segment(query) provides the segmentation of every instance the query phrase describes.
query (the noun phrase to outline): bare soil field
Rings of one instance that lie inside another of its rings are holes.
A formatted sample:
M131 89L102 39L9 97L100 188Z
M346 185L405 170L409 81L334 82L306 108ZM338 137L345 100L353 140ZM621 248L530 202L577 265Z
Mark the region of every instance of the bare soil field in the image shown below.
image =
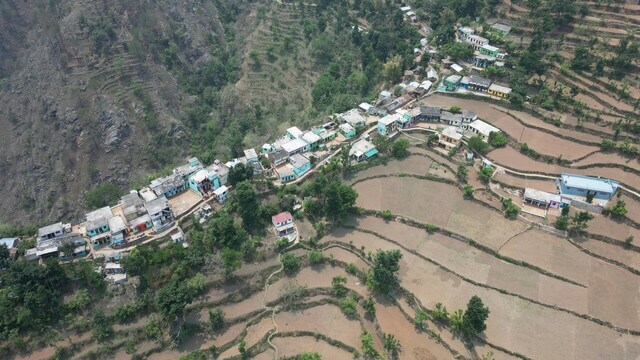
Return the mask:
M578 161L573 164L575 166L581 166L593 164L617 164L637 169L640 168L640 161L636 159L632 159L622 156L617 153L606 153L598 152Z
M316 340L315 338L308 336L302 336L298 337L288 337L284 338L278 337L271 340L278 349L278 355L282 357L292 357L301 353L302 352L314 352L319 353L322 359L327 359L338 360L342 359L346 360L353 359L353 354L337 347L335 347L322 340Z
M401 160L391 160L385 165L374 166L359 172L353 177L347 180L352 183L361 179L367 178L379 175L392 174L399 174L403 173L419 175L427 175L434 161L424 156L416 155L411 155L406 158Z
M474 202L463 200L459 189L451 185L406 177L391 177L369 180L356 184L355 188L360 195L357 201L357 206L381 211L388 210L395 214L402 215L423 222L439 226L473 239L492 248L497 249L502 243L515 234L523 230L527 227L520 222L507 220L500 214Z
M445 95L434 95L426 99L427 104L448 107L456 105L464 109L468 109L477 113L479 117L497 127L514 138L520 143L526 143L540 153L547 155L557 156L561 155L566 159L572 159L579 158L598 149L596 146L588 146L580 144L528 127L524 126L513 117L496 109L495 105L475 100L462 99L444 96ZM533 118L529 115L525 114L530 121ZM537 126L543 127L538 122ZM543 123L547 126L541 119L539 122ZM520 113L518 117L524 114Z
M557 189L554 181L550 180L546 181L541 179L534 179L517 177L506 173L504 174L496 174L493 179L512 187L521 188L531 188L552 193L556 193Z
M640 271L640 253L611 244L605 242L592 239L587 239L579 242L579 245L588 250L594 253L607 258L615 260Z
M416 295L426 307L433 308L436 302L444 303L450 311L465 307L468 299L474 295L480 296L491 311L485 334L488 341L533 358L566 358L597 359L609 357L617 358L632 354L640 354L640 339L634 336L621 334L605 327L569 314L467 283L412 254L401 249L403 256L399 275L402 286ZM339 236L349 242L349 237ZM623 313L627 310L617 310Z
M414 154L420 154L428 157L436 161L437 163L446 165L453 169L457 169L457 164L454 163L449 159L434 151L429 151L429 150L417 147L413 147L408 150Z
M619 198L625 202L627 210L628 210L627 217L632 220L636 222L640 223L640 201L630 196L624 194Z
M512 169L525 172L538 172L552 174L559 174L563 172L575 173L592 176L598 176L610 178L619 181L636 189L640 189L640 176L634 174L617 168L607 168L595 167L586 169L566 168L553 164L549 164L536 161L522 154L516 150L510 147L506 147L491 151L487 156L498 165L503 165Z
M617 240L624 241L629 236L634 236L635 239L640 239L640 230L639 230L624 223L616 221L602 215L594 214L594 219L589 222L586 231L591 233L603 235Z

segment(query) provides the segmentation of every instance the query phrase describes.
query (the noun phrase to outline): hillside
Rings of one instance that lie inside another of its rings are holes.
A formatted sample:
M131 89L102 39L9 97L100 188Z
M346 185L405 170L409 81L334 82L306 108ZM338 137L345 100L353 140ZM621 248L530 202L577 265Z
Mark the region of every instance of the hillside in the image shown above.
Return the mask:
M212 35L224 42L224 35L216 7L211 3L166 1L151 3L116 1L107 3L88 1L41 1L2 2L0 29L0 74L2 111L0 119L0 168L4 176L0 188L4 195L0 208L0 220L21 223L31 219L45 220L78 213L84 191L101 182L114 182L122 186L140 174L160 168L171 161L175 154L185 154L183 146L188 143L188 135L180 121L182 108L192 101L165 64L175 37L181 36L180 49L176 56L195 69L208 61L212 56L209 49Z

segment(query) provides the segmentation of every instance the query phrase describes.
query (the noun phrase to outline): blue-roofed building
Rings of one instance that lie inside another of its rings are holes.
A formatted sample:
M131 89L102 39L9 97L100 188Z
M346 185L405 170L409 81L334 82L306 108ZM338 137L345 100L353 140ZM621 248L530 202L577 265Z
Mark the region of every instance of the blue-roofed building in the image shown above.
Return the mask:
M604 200L608 201L615 193L619 185L619 182L605 178L592 177L573 174L563 173L557 181L557 185L560 192L563 195L586 197L589 195L593 195L594 199Z

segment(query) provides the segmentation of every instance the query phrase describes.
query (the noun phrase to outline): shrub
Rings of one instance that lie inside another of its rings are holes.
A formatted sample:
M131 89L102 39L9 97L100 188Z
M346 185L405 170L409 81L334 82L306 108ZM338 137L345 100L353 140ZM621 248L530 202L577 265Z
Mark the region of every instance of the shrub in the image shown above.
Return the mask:
M435 225L429 224L425 224L424 226L426 231L429 233L433 233L439 230L439 228Z
M308 254L308 258L310 263L313 264L318 264L323 263L325 259L322 252L317 250L310 250Z
M491 132L489 136L489 142L492 146L496 148L503 147L508 143L508 140L506 136L501 132Z
M384 210L382 213L382 218L387 221L391 220L393 216L393 215L390 210Z
M289 274L289 275L294 273L298 271L300 267L300 259L295 256L292 254L288 253L281 256L281 262L283 266L285 273Z
M603 139L601 145L601 149L604 151L609 151L615 149L616 145L616 142L612 140L607 139Z
M467 144L468 148L481 154L485 154L487 153L489 149L489 145L478 135L476 135L469 139Z
M510 199L505 199L502 201L503 209L505 212L505 216L508 218L513 219L517 218L518 215L520 210L518 206Z
M88 191L84 195L84 199L87 207L91 209L95 209L110 205L116 203L118 199L122 196L123 190L117 185L110 183L102 183L94 188Z
M616 204L611 207L610 209L610 213L612 217L620 219L620 218L624 218L628 212L625 202L621 200L617 200Z
M375 308L375 303L372 297L368 296L362 303L362 307L365 311L367 315L371 316L375 316L376 311Z
M634 238L634 237L635 236L632 235L628 236L625 240L625 246L630 247L632 245Z
M115 319L120 323L122 323L130 321L136 316L137 310L135 306L129 304L125 304L117 308L116 312L115 313Z
M468 198L473 198L474 188L470 185L464 185L463 190L464 197L470 199Z
M393 143L392 148L392 154L396 159L400 159L408 156L409 152L408 151L410 144L408 140L404 138L401 138Z
M216 331L219 330L224 327L225 323L225 314L222 310L218 309L214 309L216 310L209 310L208 315L209 319L207 324L208 328L212 331Z
M284 238L281 238L276 241L276 246L277 250L282 250L286 248L289 244L289 243L288 239Z
M358 268L352 263L350 263L346 265L345 270L348 274L355 275L358 273Z
M337 276L332 278L332 286L334 294L337 297L343 297L348 293L348 289L343 285L347 282L347 279L344 277L340 276Z
M446 306L445 306L441 303L436 303L435 308L432 313L433 320L443 323L447 323L449 319L449 315Z
M493 169L490 167L482 167L479 172L479 176L481 180L485 183L488 183L490 179L493 174Z
M359 316L357 310L357 304L356 300L351 297L345 297L347 298L342 298L339 302L339 306L342 311L345 315L350 318L357 319Z
M415 327L419 329L423 329L423 322L429 319L429 315L426 311L422 310L418 310L415 314L413 322Z

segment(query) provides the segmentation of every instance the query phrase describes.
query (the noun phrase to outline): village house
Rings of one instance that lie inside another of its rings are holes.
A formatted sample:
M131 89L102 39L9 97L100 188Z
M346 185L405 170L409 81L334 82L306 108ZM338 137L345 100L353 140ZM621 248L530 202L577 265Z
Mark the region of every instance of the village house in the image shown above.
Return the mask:
M154 179L148 187L158 196L163 196L169 198L173 197L187 190L187 183L181 174L177 173L174 173L165 177Z
M440 107L425 106L421 106L420 109L420 121L435 122L439 122L441 118L441 115L442 111Z
M425 93L429 91L431 89L433 85L432 81L426 80L419 84L419 89L423 89Z
M130 231L134 234L145 232L153 227L153 223L150 217L146 212L146 207L145 210L145 214L135 219L129 221L129 227Z
M592 196L596 200L609 201L619 187L619 182L605 178L592 177L574 174L563 173L556 182L556 184L561 194L576 197L583 197Z
M465 26L462 26L458 28L458 35L461 40L465 42L468 40L469 36L473 35L475 34L475 30L469 27Z
M452 63L454 64L451 64L450 68L457 73L459 73L463 71L464 70L463 66L460 65L456 63Z
M403 74L403 81L406 82L410 82L414 80L414 72L411 70L405 70Z
M510 32L512 28L510 26L500 23L495 23L489 27L491 28L490 29L495 32L502 34L504 36L508 35Z
M121 204L123 214L126 220L130 221L146 213L146 210L144 209L143 200L139 196L137 190L133 190L129 193L121 197Z
M125 271L121 264L112 262L107 262L104 267L103 275L107 281L113 284L121 284L127 281L127 276Z
M244 150L245 159L246 158L248 163L258 163L259 161L258 156L255 150L256 149L246 149L247 150Z
M111 233L109 225L109 220L114 216L109 205L86 214L86 220L85 227L86 233L90 240L93 247L97 248L102 245L111 243Z
M462 79L462 76L458 75L451 75L446 78L445 78L443 82L444 90L449 91L456 91L458 88Z
M469 79L469 86L468 84L469 89L477 91L486 92L487 92L491 84L492 83L490 79L485 78L481 77L471 76Z
M288 159L297 178L301 176L310 170L311 166L310 160L304 156L300 154L295 154Z
M382 118L378 121L377 130L380 135L386 136L390 136L394 134L397 129L398 125L398 120L403 116L399 114L391 114L393 115L388 115Z
M349 152L349 159L353 161L360 162L364 160L368 160L374 157L378 152L376 148L372 143L365 139L361 139L354 143Z
M478 134L486 143L488 140L491 132L500 132L499 129L481 120L475 120L466 126L467 130L468 130L465 134L466 137L472 137Z
M502 98L508 98L512 91L512 89L508 87L495 84L493 84L489 87L488 92L489 94L495 96Z
M81 234L71 233L59 237L38 241L35 248L27 250L25 253L26 260L31 261L38 259L43 259L53 257L61 257L64 259L69 259L62 252L63 247L67 244L73 244L73 256L83 256L87 254L86 242Z
M395 99L389 103L385 106L388 113L392 113L398 109L402 107L412 100L413 100L412 96L408 94L399 97Z
M225 203L227 201L229 193L229 189L224 185L222 185L222 186L214 190L214 195L217 201L221 204Z
M203 168L203 166L199 160L195 157L190 157L192 158L187 159L187 163L178 167L173 170L173 174L177 175L182 177L185 183L185 187L184 190L186 190L186 183L189 177L197 171ZM161 196L160 193L156 195Z
M287 162L289 158L289 155L287 151L281 148L275 152L268 155L269 159L276 167L281 165Z
M499 53L499 48L488 44L484 44L486 45L481 46L479 50L480 54L492 57L497 57Z
M454 127L446 127L439 135L439 145L443 146L447 151L459 146L461 138L462 138L462 134L458 133Z
M448 69L450 68L453 63L449 57L441 59L441 64L443 68Z
M276 236L284 237L285 236L291 234L295 232L295 225L293 219L292 213L288 212L283 212L276 215L272 216L272 224L273 224Z
M57 223L53 224L38 229L38 240L46 240L54 238L63 236L68 232L62 222ZM69 228L70 231L70 225Z
M487 45L489 44L489 40L483 37L476 35L468 35L464 41L465 42L473 46L475 51L479 51L482 46Z
M462 125L462 115L460 114L456 114L446 111L442 111L440 120L441 122L451 126L457 126L455 127Z
M295 127L291 127L286 130L286 134L291 140L300 139L303 133L298 127L294 126Z
M276 170L278 174L280 182L282 183L286 183L292 181L296 179L296 176L294 171L291 165L287 165L281 167Z
M364 112L364 113L368 113L373 107L374 106L368 103L364 102L360 104L359 104L358 108Z
M398 109L396 112L397 115L400 115L397 119L396 123L398 128L408 128L412 123L412 118L409 114L409 111L408 111L404 109Z
M270 154L276 151L276 147L271 144L265 143L261 148L261 154L266 155Z
M208 167L208 168L200 170L190 176L188 182L189 188L201 196L205 196L210 192L220 187L221 183L218 177L218 172L212 168Z
M318 134L321 138L322 143L326 143L334 140L337 136L337 132L333 130L326 130L324 131L323 131Z
M462 122L465 123L470 123L478 119L478 115L474 112L464 109L462 111Z
M145 207L150 218L154 228L157 233L160 233L168 228L173 225L174 221L174 217L169 205L168 201L166 197L160 197L152 201L145 203Z
M492 65L496 62L496 57L485 55L479 54L475 54L474 57L473 62L474 60L474 66L481 68L486 68Z
M356 131L354 127L347 123L343 123L345 124L341 124L339 127L340 132L344 135L344 137L348 139L353 137L356 136Z
M468 89L469 85L469 77L465 76L464 75L460 81L459 86L459 87L464 89Z
M529 188L525 188L523 199L524 203L532 205L538 207L546 209L551 208L557 209L563 205L562 199L560 195Z
M124 243L127 232L127 226L124 220L118 215L112 217L108 220L108 224L111 234L110 239L111 237L111 246L119 245Z
M378 97L379 101L384 102L390 101L393 97L393 94L390 92L386 90L384 90L380 92Z
M282 145L282 149L284 149L287 153L289 157L295 154L301 154L309 150L309 144L305 141L302 139L298 138L290 141Z
M309 144L309 150L313 150L317 149L322 142L322 138L318 135L311 131L307 131L302 135L302 139Z
M437 80L438 76L437 72L433 70L429 70L427 73L427 79L431 81L433 81Z
M146 188L142 188L139 192L140 197L146 202L153 200L157 198L157 195L148 187L144 187Z

